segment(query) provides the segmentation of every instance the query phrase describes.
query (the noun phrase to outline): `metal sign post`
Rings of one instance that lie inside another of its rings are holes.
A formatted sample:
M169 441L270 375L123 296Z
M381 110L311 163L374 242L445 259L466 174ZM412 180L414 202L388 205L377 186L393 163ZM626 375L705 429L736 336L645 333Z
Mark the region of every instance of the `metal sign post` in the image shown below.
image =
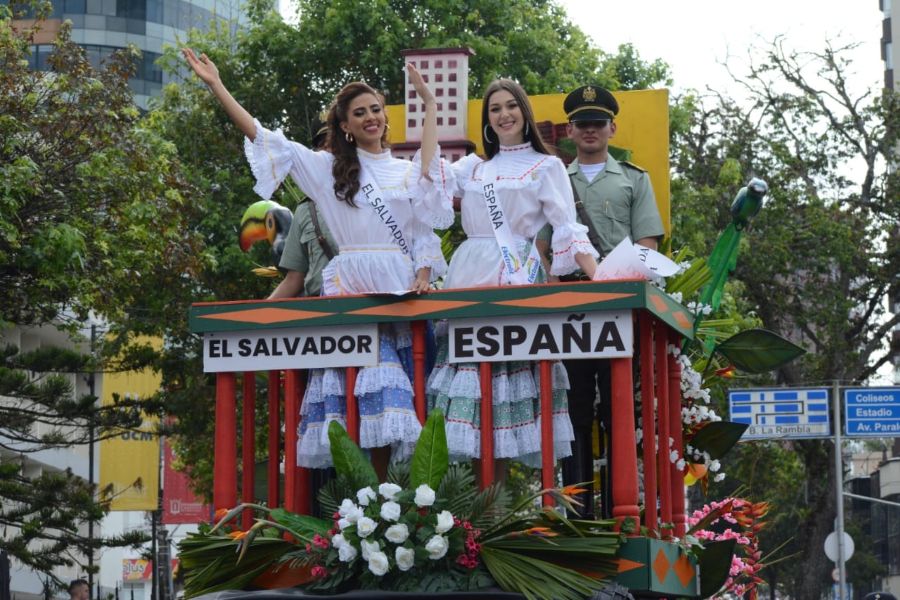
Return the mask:
M837 600L850 600L844 598L846 579L844 536L843 486L842 444L841 433L841 407L839 382L835 379L832 390L832 399L834 419L834 447L836 502L836 522L835 529L837 540L837 554L838 588Z

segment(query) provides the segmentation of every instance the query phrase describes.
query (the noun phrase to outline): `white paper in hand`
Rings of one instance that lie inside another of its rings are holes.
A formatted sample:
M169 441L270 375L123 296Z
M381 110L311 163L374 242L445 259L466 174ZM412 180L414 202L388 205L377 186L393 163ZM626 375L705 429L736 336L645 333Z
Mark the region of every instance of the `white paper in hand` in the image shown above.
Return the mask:
M663 277L668 277L674 275L678 270L678 265L673 261L664 255L654 250L638 244L633 244L633 247L646 267L656 276Z
M663 277L675 274L678 269L677 264L658 252L637 244L633 244L630 239L626 237L610 252L598 266L593 279L598 281L620 279L641 279L650 280L656 277Z

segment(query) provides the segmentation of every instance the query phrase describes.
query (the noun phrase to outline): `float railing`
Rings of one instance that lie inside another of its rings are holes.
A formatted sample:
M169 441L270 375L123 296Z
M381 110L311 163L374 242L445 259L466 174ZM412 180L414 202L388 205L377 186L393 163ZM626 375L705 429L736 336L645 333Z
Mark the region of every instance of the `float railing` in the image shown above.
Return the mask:
M307 514L312 509L308 470L297 467L297 432L307 367L336 366L346 368L347 432L358 441L359 415L353 393L357 367L369 364L380 322L412 322L414 374L413 388L417 417L425 422L425 319L447 319L452 325L475 324L458 346L472 352L480 334L507 318L537 323L562 315L563 321L615 323L603 334L611 349L612 412L611 459L612 517L639 524L641 504L644 508L643 524L653 535L683 537L686 527L683 477L674 460L682 456L680 368L670 349L692 334L692 313L646 281L624 280L605 282L582 282L435 291L421 296L383 294L262 301L198 303L191 306L191 330L204 336L204 371L216 373L214 508L232 508L238 501L238 474L241 470L241 500L253 501L256 384L258 373L266 373L269 420L268 504ZM558 358L574 356L548 337L540 346L542 486L554 488L551 363ZM470 362L481 362L481 424L493 423L491 360L501 360L516 340L505 340L491 358L484 355L494 346L485 342ZM639 499L633 370L636 355L641 395L644 497ZM303 337L329 341L330 357L305 352L298 341ZM237 374L242 376L241 467L237 463ZM493 432L491 427L481 427L482 458L493 457ZM493 460L481 460L480 485L487 486L494 480ZM586 348L573 327L567 330L569 346L581 344L575 354ZM284 497L279 499L279 463L283 452ZM280 419L282 392L284 419ZM242 525L250 525L248 513Z

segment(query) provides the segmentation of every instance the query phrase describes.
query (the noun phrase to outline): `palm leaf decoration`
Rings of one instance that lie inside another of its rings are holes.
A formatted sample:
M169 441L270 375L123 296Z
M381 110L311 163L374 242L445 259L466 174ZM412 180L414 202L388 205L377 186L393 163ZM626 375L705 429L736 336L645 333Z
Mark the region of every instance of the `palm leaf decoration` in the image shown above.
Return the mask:
M395 484L405 489L410 487L410 463L407 459L403 461L393 462L389 464L387 472L387 481Z
M247 587L255 578L274 565L288 552L296 548L295 544L278 537L258 537L252 541L252 552L242 557L237 551L241 543L228 535L219 535L209 536L195 533L190 535L180 543L179 559L185 574L185 591L188 598L207 593L232 589L241 589Z
M488 528L503 516L509 513L512 501L510 492L503 484L496 482L478 493L471 504L469 519L476 528Z
M317 496L319 503L320 516L324 518L328 518L338 511L339 506L344 498L354 498L358 488L354 488L346 477L339 475L335 479L331 479L320 488Z
M571 569L560 567L549 562L508 550L490 547L484 547L481 554L482 559L491 575L503 589L520 593L530 600L582 600L603 588L603 582L590 578Z
M475 483L475 478L470 463L459 463L450 465L437 490L437 497L442 498L446 503L445 509L458 516L465 517L471 509L476 499L477 489Z

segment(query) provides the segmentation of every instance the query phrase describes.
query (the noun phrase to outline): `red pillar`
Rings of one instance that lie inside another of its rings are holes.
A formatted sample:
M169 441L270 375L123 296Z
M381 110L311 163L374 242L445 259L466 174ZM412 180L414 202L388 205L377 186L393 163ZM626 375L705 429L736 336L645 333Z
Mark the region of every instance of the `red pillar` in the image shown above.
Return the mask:
M481 473L480 486L482 490L493 483L494 479L493 419L492 392L492 364L483 361L480 365L480 377L481 395L480 418L481 427L480 432L480 439Z
M412 330L412 347L414 371L414 379L413 386L415 407L418 419L424 425L426 417L426 384L425 380L426 360L426 321L414 321L411 326Z
M645 526L650 532L656 532L658 515L657 496L656 444L654 439L655 425L653 374L653 342L650 319L650 315L641 310L638 317L639 329L641 398L642 406L641 410L643 437L644 496Z
M285 370L285 387L284 420L285 427L284 440L284 509L293 512L297 512L297 502L298 498L296 493L297 483L297 450L301 379L300 371L295 369Z
M636 529L639 525L637 463L634 434L635 428L634 413L632 369L632 357L611 359L612 417L613 426L611 434L612 456L616 458L612 474L612 515L621 524L624 519L632 518Z
M214 483L213 498L215 510L234 508L237 504L237 466L235 377L235 373L217 373L216 385L215 432L214 463Z
M543 490L555 487L554 469L555 461L553 426L553 398L552 375L552 363L548 360L540 360L539 364L540 374L540 403L541 425L541 450L542 484ZM554 502L550 496L545 493L543 500L543 506L552 506Z
M654 319L654 343L656 374L655 386L657 402L659 448L658 453L658 467L660 479L660 486L661 520L665 523L672 523L672 469L669 455L671 451L668 440L670 436L670 414L668 388L668 362L666 358L667 337L664 323ZM662 537L671 537L671 531L666 531Z
M268 507L279 507L279 489L281 448L280 437L281 426L280 413L280 389L281 385L280 372L276 370L269 370L268 375L268 425L269 429L268 452L268 467L267 471L268 483Z
M359 444L359 426L360 428L358 407L354 393L357 374L358 371L356 367L346 367L345 389L346 399L346 417L347 433L353 441Z
M675 356L667 354L669 366L669 393L670 415L669 423L671 434L675 441L673 447L680 458L684 458L683 447L681 409L681 393L680 389L681 377L681 367ZM672 464L672 518L674 525L674 535L680 539L684 536L686 529L685 501L683 472ZM674 345L679 343L678 336L672 332L671 341Z
M255 405L256 401L255 372L244 372L242 379L242 467L241 500L245 503L254 503L255 447ZM247 530L252 526L252 510L247 509L242 512L242 529Z

